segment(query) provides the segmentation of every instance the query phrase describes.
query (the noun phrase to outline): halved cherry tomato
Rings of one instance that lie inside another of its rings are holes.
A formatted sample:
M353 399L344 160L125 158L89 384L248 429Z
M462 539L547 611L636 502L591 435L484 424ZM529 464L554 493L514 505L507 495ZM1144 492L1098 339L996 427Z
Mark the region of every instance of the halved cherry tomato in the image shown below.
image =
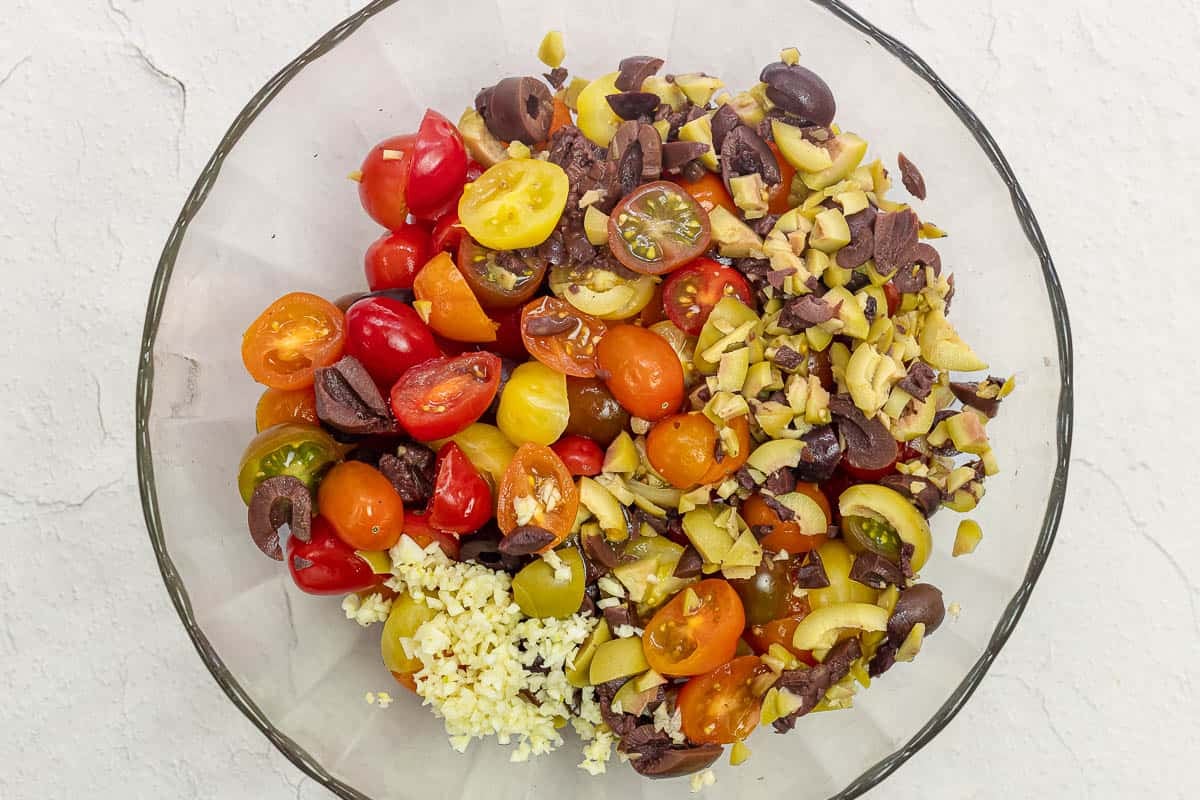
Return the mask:
M406 225L384 234L371 244L365 255L365 271L368 285L372 291L392 289L411 289L416 274L429 259L431 252L430 236L424 227L414 224Z
M361 203L365 211L378 223L384 227L395 230L401 229L407 222L409 210L406 195L413 162L413 151L417 136L410 134L385 139L370 150L360 167L359 194Z
M704 253L709 246L711 234L708 215L692 197L678 185L668 181L656 181L639 186L617 204L609 218L609 247L618 260L628 268L637 272L654 275L666 273Z
M887 302L889 316L894 316L900 308L901 300L901 294L896 286L890 281L882 286Z
M507 309L521 305L539 290L549 263L535 254L524 257L513 251L496 251L481 245L465 234L461 239L457 254L457 266L481 305L489 309Z
M312 518L309 542L304 542L293 536L288 537L286 548L288 570L297 586L306 593L322 595L351 593L372 587L377 583L378 577L368 562L356 554L356 548L339 538L330 522L323 515Z
M467 169L467 155L461 135L452 123L436 111L426 110L413 146L411 171L406 191L407 203L411 212L417 216L429 213L454 198L464 185Z
M751 577L744 579L731 579L730 583L742 600L748 626L761 625L788 614L790 610L794 586L790 573L790 560L777 560L773 558L764 558L760 563Z
M431 254L441 251L445 251L454 254L458 252L458 247L465 234L465 230L462 226L455 208L437 220L432 230L431 237Z
M522 308L517 307L511 309L495 311L490 314L498 326L496 333L496 341L488 345L488 349L502 356L522 363L530 357L524 342L521 325Z
M362 550L382 550L390 548L398 541L403 529L404 517L403 502L390 481L377 469L363 462L347 461L332 468L322 481L318 491L317 502L322 516L329 521L340 539L352 547Z
M650 666L663 675L676 676L700 675L711 671L733 658L746 621L741 600L728 582L722 579L705 579L689 587L699 601L693 609L685 608L689 592L680 592L657 611L644 629L643 638L644 653Z
M313 385L315 369L331 365L341 357L345 344L345 317L338 308L321 297L303 292L295 292L283 296L271 304L245 331L242 343L242 360L253 380L272 388L285 390L304 388Z
M549 285L552 292L579 310L603 320L609 321L629 319L639 314L653 298L657 282L653 276L632 273L613 259L606 259L607 263L600 263L598 259L586 266L564 265L553 268L550 273Z
M741 273L702 256L669 276L663 287L663 298L666 314L674 324L692 336L699 335L713 308L723 297L735 296L748 306L753 307L754 296L748 283Z
M740 212L726 188L720 176L705 170L702 177L696 181L689 181L681 176L673 179L681 186L695 199L707 213L717 206L723 207L731 213L740 217Z
M679 692L678 703L681 713L681 729L690 741L696 744L728 744L745 739L758 725L761 715L762 698L773 683L771 669L756 656L749 655L734 659L711 672L691 679Z
M597 341L606 335L606 326L604 322L578 310L565 301L552 297L542 297L526 305L522 313L521 323L523 340L529 353L547 366L568 375L578 377L592 377L596 375Z
M714 424L699 411L669 417L658 422L651 428L646 441L647 456L653 468L676 488L689 489L702 482L704 477L715 466L714 453L718 438Z
M774 154L780 169L781 182L769 188L768 205L768 211L772 214L784 214L791 208L789 201L792 183L796 170L782 155L775 143L767 143Z
M318 420L315 405L315 392L311 386L302 389L284 390L267 388L256 405L256 431L261 432L275 425L288 422L294 422L318 425Z
M807 602L805 608L789 616L773 620L760 625L750 625L744 633L743 637L758 654L765 654L774 643L784 648L802 662L814 667L818 663L810 651L794 648L793 641L796 626L808 615Z
M439 252L417 274L413 288L416 299L430 302L429 324L436 332L450 339L467 342L493 342L496 337L496 324L487 316L469 285L448 253Z
M247 445L238 466L238 489L244 502L249 504L258 485L268 478L287 475L296 478L311 490L315 490L319 479L329 466L341 458L343 448L320 426L295 423L283 423L266 429L260 433Z
M736 455L722 447L722 456L720 460L714 459L714 463L708 472L702 477L700 482L704 484L718 483L738 470L748 459L751 449L750 433L748 420L744 415L730 419L726 426L733 430L737 438L738 446Z
M621 404L634 415L652 421L661 419L675 412L683 402L685 390L682 365L668 342L653 332L630 324L622 324L609 329L596 348L598 364L608 388Z
M491 517L493 507L491 490L487 482L455 442L450 441L438 451L435 487L428 508L428 522L433 528L461 535L474 532L484 525Z
M474 352L457 356L432 359L409 370L402 381L396 383L391 392L390 401L395 417L410 435L421 441L430 441L454 435L474 422L487 410L498 390L501 372L501 360L492 353Z
M827 540L826 532L804 532L797 521L791 520L782 520L779 516L759 495L754 494L741 504L740 514L749 527L766 526L772 530L759 542L766 551L775 552L786 550L789 554L803 553L817 548ZM826 512L827 525L831 517L828 502L818 488L812 484L798 483L796 490L808 495L818 502Z
M429 328L409 305L394 297L384 296L371 296L359 300L350 307L346 315L347 339L346 352L360 361L379 385L385 390L389 389L408 369L438 356L440 352Z
M536 525L549 531L557 537L542 552L551 549L566 538L572 528L579 507L579 491L566 465L549 447L530 442L519 447L505 474L498 493L497 520L500 530L506 535L521 524ZM522 507L532 504L532 514L527 520L518 512L518 504Z
M601 472L604 458L604 450L593 440L583 436L575 435L565 435L552 445L551 449L559 456L572 475L579 476L592 476L597 475Z
M422 510L406 511L404 525L403 535L409 537L422 548L426 548L435 541L449 559L456 560L460 557L461 544L458 536L436 529L430 524L427 512Z
M499 250L536 246L542 243L555 228L565 207L569 190L569 181L563 169L552 162L531 158L505 160L491 167L476 180L465 187L458 208L459 217L467 231L475 240L488 247Z

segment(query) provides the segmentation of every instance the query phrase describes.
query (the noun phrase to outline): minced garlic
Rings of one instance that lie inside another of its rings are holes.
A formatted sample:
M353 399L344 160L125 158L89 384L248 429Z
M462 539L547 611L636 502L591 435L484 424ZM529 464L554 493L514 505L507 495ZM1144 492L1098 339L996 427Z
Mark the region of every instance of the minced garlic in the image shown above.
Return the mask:
M373 593L364 600L356 594L349 594L343 600L341 606L346 618L354 620L362 627L368 627L372 624L386 621L391 609L392 601L384 599L380 593Z

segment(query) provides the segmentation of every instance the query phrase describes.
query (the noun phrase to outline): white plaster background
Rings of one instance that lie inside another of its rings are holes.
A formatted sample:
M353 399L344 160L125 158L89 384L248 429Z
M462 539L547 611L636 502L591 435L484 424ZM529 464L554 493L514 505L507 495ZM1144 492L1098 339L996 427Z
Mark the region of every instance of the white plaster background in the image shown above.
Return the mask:
M315 798L330 796L286 762L223 696L194 653L166 599L143 528L132 465L135 356L149 282L164 238L197 173L242 104L270 75L357 5L353 0L1 0L0 16L0 443L0 798ZM1196 418L1197 187L1200 183L1200 10L1187 0L1003 0L857 0L857 9L921 53L982 117L1006 152L1038 213L1066 288L1076 344L1076 434L1068 504L1053 556L1019 628L973 700L936 740L871 796L923 800L1190 797L1199 789L1200 707L1195 666L1200 660L1200 529L1186 497L1195 495L1200 436Z

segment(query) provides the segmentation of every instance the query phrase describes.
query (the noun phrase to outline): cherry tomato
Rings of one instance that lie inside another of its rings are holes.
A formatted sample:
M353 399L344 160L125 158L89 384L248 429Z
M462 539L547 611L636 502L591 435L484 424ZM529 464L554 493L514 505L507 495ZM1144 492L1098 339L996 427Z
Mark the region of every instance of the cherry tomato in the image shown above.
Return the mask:
M461 431L477 420L487 410L498 390L501 371L501 360L491 353L475 352L452 357L443 357L430 360L409 370L402 381L396 383L391 392L391 407L396 418L409 434L420 441L430 441L451 436Z
M565 207L569 190L569 181L563 169L552 162L531 158L504 160L491 167L476 180L466 186L458 206L459 216L468 233L478 242L493 249L505 250L536 246L542 243L555 228Z
M689 194L676 184L665 180L640 185L617 204L609 218L609 247L620 262L630 269L641 273L655 275L666 273L704 253L709 246L711 234L708 215Z
M691 679L680 691L677 704L681 711L681 729L690 741L696 744L728 744L745 739L760 722L762 698L773 683L770 669L756 656L749 655L734 659L711 672Z
M550 271L549 286L553 293L579 310L605 321L624 320L637 316L652 301L657 284L655 277L630 272L613 259L606 259L585 266L563 265L555 267Z
M492 492L487 482L455 442L448 442L438 451L435 487L428 508L428 523L435 529L461 535L476 531L492 517Z
M496 424L510 441L517 444L532 442L542 445L550 445L561 437L569 421L570 411L565 376L537 361L529 361L515 367L503 389L496 410Z
M901 300L901 294L897 287L890 281L882 286L888 306L888 316L894 316L900 308Z
M714 463L708 472L699 481L704 484L718 483L738 470L748 459L751 449L750 433L748 419L744 416L739 416L727 421L727 427L733 430L737 438L738 446L736 455L722 448L722 457L719 461L714 458Z
M701 412L690 412L669 417L658 422L651 428L646 441L646 450L650 463L659 474L674 486L681 489L689 489L699 484L707 473L715 466L714 453L717 441L717 431L713 423Z
M754 296L748 283L739 271L702 256L669 276L663 287L663 298L666 314L674 324L692 336L698 336L713 308L722 297L735 296L748 306L753 307Z
M360 168L359 195L363 208L376 222L386 228L398 230L407 224L409 209L406 198L406 194L413 161L413 151L417 136L409 134L385 139L370 150Z
M601 472L604 458L604 450L594 441L586 437L577 435L565 435L550 447L561 459L573 476L595 476Z
M643 650L649 665L661 674L673 676L692 676L709 672L733 658L742 632L745 627L745 617L740 598L727 581L718 578L702 580L690 587L699 602L695 609L684 608L690 595L685 591L677 594L656 612L643 631Z
M592 377L596 375L597 342L606 334L607 326L603 321L579 311L565 301L552 297L542 297L526 305L522 313L522 335L527 351L545 365L567 375L578 377Z
M416 299L430 303L429 324L437 333L450 339L467 342L491 342L496 340L496 324L487 316L469 285L448 253L440 252L431 259L416 276L413 288Z
M666 319L665 313L662 283L656 283L651 298L638 317L638 322L644 327L648 328L657 323Z
M323 479L318 491L317 500L321 515L329 521L340 539L352 547L363 550L383 550L392 547L398 540L403 529L404 515L403 502L389 480L377 469L363 462L348 461L335 466Z
M547 140L535 146L535 149L548 149L550 141L556 132L565 126L573 124L572 112L565 102L557 97L553 97L553 112Z
M393 297L375 296L358 300L346 313L347 339L346 352L360 361L379 385L388 390L408 369L438 356L440 352L430 330L411 306Z
M311 386L302 389L284 390L267 388L256 405L256 430L260 432L275 425L288 422L294 422L317 425L318 421L315 405L315 392Z
M766 558L761 561L752 577L742 580L730 580L730 583L742 599L747 625L763 624L787 614L789 610L793 587L789 574L789 561Z
M306 593L319 595L344 594L367 589L377 584L378 578L368 562L356 554L356 548L347 544L337 536L333 527L325 517L317 516L312 519L309 542L304 542L294 537L288 537L286 548L288 570L297 586Z
M365 271L368 285L372 291L395 289L411 289L416 273L428 260L431 254L430 235L423 226L406 224L390 233L386 233L370 245L365 255Z
M521 305L537 292L546 273L548 262L532 253L524 257L513 251L496 251L478 244L470 236L462 236L457 255L457 267L481 305L489 309L507 309Z
M404 525L403 535L411 539L422 548L426 548L435 541L449 559L458 560L461 547L459 538L453 534L437 529L430 524L427 512L422 510L406 511Z
M685 390L682 366L670 344L660 336L643 328L623 323L609 329L597 347L597 359L607 386L623 407L636 416L652 421L664 418L675 412L683 402Z
M802 662L812 667L818 663L810 651L797 649L792 645L796 627L808 613L806 602L803 609L788 616L757 625L751 624L744 633L743 637L758 654L766 654L773 643L781 646Z
M467 154L461 135L452 123L436 111L426 110L413 146L411 168L406 194L409 210L416 216L427 214L455 198L464 185L467 171Z
M785 214L791 207L789 200L792 183L796 170L782 155L775 143L767 143L775 155L779 166L781 177L781 182L769 188L768 204L768 211L772 214Z
M258 434L245 449L238 468L238 486L241 497L248 505L259 483L271 477L288 476L297 478L311 490L315 490L318 481L327 468L341 457L342 449L325 430L315 425L285 423L270 427Z
M497 520L500 530L506 535L521 524L537 525L553 533L557 537L540 552L545 552L563 541L570 532L578 511L579 493L568 468L549 447L527 442L518 449L504 476L498 493ZM526 521L519 508L531 507L532 513Z
M778 552L785 549L789 554L803 553L817 548L827 540L826 532L804 532L797 521L791 520L784 521L759 495L754 494L741 504L740 513L744 521L753 528L757 526L767 526L771 531L759 541L762 547L769 552ZM807 494L825 509L827 522L830 516L828 504L820 490L811 484L797 483L797 490Z
M297 292L285 295L270 305L245 331L242 343L242 359L247 370L254 380L271 388L288 390L312 386L315 369L331 365L342 356L346 338L344 314L331 303L313 294Z
M741 213L726 188L720 176L705 170L703 175L698 181L689 181L681 176L673 179L693 197L706 212L710 212L714 208L718 206L722 207L739 218Z
M460 241L465 237L465 230L462 226L456 210L452 210L437 220L432 230L431 239L431 253L445 251L453 254L457 253Z
M630 416L607 388L602 380L594 378L580 378L568 377L566 381L569 411L566 433L588 437L603 446L608 446L629 424Z
M521 362L528 360L530 356L525 346L521 326L522 309L517 307L511 309L495 311L491 315L498 326L496 333L496 341L488 345L489 349L502 356Z

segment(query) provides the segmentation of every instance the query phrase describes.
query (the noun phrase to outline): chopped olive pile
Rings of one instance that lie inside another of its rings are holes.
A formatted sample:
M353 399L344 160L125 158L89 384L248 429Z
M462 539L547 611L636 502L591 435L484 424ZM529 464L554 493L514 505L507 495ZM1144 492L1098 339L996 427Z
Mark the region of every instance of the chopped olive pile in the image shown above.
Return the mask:
M585 741L583 769L602 773L614 747L644 776L702 774L730 744L733 764L750 756L746 738L761 724L785 733L810 712L848 708L857 689L918 652L946 614L941 592L919 576L936 550L965 556L982 543L979 524L964 519L953 542L935 543L928 519L943 508L969 513L999 468L986 429L1015 383L994 377L948 319L956 286L933 243L945 234L907 202L892 197L889 172L861 137L838 126L834 93L789 47L743 92L701 72L665 73L662 59L633 55L592 80L569 75L561 35L553 33L538 50L549 74L506 76L479 90L456 124L430 109L415 131L380 141L353 174L363 209L386 230L365 252L366 291L331 301L302 291L283 295L245 333L241 355L251 376L266 387L237 477L253 542L307 593L343 595L346 614L365 626L380 621L386 669L443 718L453 747L494 734L521 760L555 749L565 718ZM898 170L910 198L924 201L927 182L903 153Z

